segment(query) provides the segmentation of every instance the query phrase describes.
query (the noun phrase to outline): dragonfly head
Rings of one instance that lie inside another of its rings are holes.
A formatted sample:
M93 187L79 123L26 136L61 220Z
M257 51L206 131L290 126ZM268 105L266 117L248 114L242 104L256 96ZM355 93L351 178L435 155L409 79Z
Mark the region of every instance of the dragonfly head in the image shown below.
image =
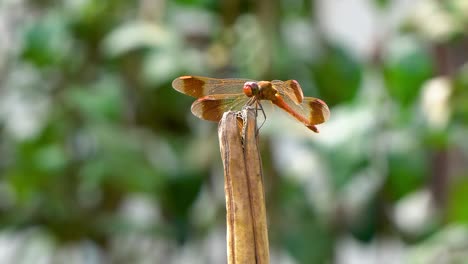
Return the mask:
M257 95L259 92L259 87L257 83L255 82L246 82L243 87L244 94L249 97L251 97Z

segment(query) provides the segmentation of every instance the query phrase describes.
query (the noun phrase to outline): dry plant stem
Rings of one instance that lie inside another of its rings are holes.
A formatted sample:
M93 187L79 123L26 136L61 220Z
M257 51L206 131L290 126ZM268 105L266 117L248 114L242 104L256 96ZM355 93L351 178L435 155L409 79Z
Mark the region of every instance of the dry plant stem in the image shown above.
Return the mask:
M219 124L219 137L221 154L224 166L226 206L227 210L227 250L228 264L246 264L250 263L263 264L269 263L269 248L264 193L261 160L258 148L256 125L255 110L251 109L246 109L241 112L226 112Z

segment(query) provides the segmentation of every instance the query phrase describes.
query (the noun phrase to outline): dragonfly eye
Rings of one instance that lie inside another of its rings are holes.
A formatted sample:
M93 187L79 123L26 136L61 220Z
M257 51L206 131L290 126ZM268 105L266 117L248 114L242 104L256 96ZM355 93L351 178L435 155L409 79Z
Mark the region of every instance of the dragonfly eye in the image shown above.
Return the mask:
M257 94L259 89L258 84L255 82L246 82L243 87L244 94L246 94L246 96L251 97Z

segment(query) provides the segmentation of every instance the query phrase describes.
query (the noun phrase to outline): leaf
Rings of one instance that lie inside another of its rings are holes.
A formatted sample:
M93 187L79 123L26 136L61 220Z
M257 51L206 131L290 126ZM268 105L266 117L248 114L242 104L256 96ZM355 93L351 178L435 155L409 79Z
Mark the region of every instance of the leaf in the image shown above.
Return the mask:
M123 101L120 80L112 76L105 76L93 84L87 87L86 85L73 87L67 90L65 96L67 101L71 107L79 112L84 117L90 120L101 121L107 120L108 121L117 120L121 117L123 109Z
M326 48L324 54L312 67L312 74L316 83L322 99L332 106L347 101L352 100L356 94L361 83L362 75L362 69L360 64L344 49L335 45L331 45Z
M457 180L452 185L448 193L447 218L449 222L462 223L468 225L468 207L465 205L468 200L468 179L465 174L464 177Z
M110 57L120 56L133 50L144 48L159 47L169 40L169 35L163 28L151 23L139 23L125 24L112 31L105 39L102 47L105 53Z
M430 78L433 72L432 60L429 54L422 45L418 43L414 40L409 38L402 38L390 44L390 48L384 56L384 68L383 70L386 87L391 97L398 101L403 106L408 106L414 103L414 102L419 95L423 83Z
M408 149L407 152L402 151L400 152L393 152L388 155L388 176L386 184L385 183L386 192L391 200L397 200L409 193L421 187L425 181L425 175L427 175L427 162L424 158L424 154L416 149Z
M453 83L453 91L450 97L450 105L452 109L453 113L453 120L465 123L468 123L468 64L465 64L455 76Z
M323 222L319 221L320 217L311 207L308 203L308 198L303 186L295 182L283 180L280 184L281 188L280 193L281 197L278 198L280 210L271 222L271 229L272 237L278 236L283 246L288 252L292 256L297 260L297 263L329 263L333 248L333 237L328 226Z
M382 9L384 9L388 7L391 2L390 0L374 0L375 5Z
M72 40L67 28L65 18L51 13L47 15L41 20L31 25L26 31L24 38L24 44L22 52L22 55L24 59L31 62L37 66L40 67L55 65L62 63L71 50Z
M67 160L65 152L60 145L56 144L52 144L39 149L38 149L34 156L35 163L37 168L43 171L48 173L59 172L63 170L67 164Z

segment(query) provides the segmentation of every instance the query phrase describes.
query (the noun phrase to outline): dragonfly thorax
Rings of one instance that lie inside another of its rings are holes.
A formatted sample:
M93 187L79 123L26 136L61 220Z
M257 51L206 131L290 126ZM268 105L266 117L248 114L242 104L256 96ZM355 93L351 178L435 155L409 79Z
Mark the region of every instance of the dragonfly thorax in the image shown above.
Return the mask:
M256 97L256 99L261 100L275 100L275 95L277 94L277 90L273 87L272 86L271 82L267 81L260 81L258 82L246 82L244 85L243 90L245 95L249 97Z

